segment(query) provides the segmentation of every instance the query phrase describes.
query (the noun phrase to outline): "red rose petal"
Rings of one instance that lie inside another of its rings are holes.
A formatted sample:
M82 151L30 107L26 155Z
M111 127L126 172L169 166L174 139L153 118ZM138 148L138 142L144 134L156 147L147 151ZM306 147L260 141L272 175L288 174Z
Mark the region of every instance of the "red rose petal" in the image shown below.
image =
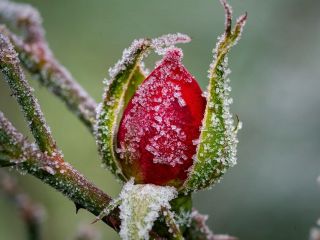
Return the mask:
M187 171L193 162L192 157L196 151L196 146L192 141L199 138L201 122L203 118L206 103L205 99L201 96L202 92L197 82L181 63L182 53L180 49L175 48L167 51L166 55L158 66L143 82L126 108L120 123L117 139L118 148L117 151L120 157L120 163L124 173L128 178L133 177L137 183L151 183L159 185L164 185L181 186L187 177Z

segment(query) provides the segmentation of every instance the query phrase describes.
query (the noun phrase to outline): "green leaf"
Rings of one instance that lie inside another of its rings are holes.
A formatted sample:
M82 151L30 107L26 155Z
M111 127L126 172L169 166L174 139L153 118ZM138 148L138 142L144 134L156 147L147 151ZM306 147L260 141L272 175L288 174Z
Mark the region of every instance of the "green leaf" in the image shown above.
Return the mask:
M134 185L132 180L127 183L123 188L120 195L122 202L120 206L120 216L121 220L120 235L122 239L133 239L131 240L149 239L149 232L152 228L155 221L159 216L162 209L170 210L170 206L169 202L175 197L177 193L175 188L171 187L166 187L149 184L142 184ZM182 239L181 237L175 239ZM171 222L173 220L170 218Z
M186 191L193 191L209 187L214 183L217 182L230 166L236 165L236 149L238 141L237 137L237 133L241 126L234 126L234 121L230 109L230 105L232 101L230 94L231 87L229 85L230 80L227 77L230 71L228 68L228 61L227 54L231 48L236 44L241 35L247 16L246 14L239 18L233 30L231 30L231 7L224 1L222 1L226 12L226 29L224 34L220 37L218 42L214 51L214 59L209 71L209 84L207 92L207 103L196 155L194 164L184 187Z

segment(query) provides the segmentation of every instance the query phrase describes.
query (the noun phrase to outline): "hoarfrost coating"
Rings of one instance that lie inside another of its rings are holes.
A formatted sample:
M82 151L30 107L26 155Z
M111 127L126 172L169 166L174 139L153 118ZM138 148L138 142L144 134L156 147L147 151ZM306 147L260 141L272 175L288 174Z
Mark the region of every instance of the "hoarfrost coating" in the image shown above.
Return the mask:
M187 171L193 162L192 157L196 151L196 147L192 141L199 138L199 128L202 120L205 107L205 100L202 96L202 92L198 84L194 78L181 63L182 57L182 53L181 49L175 48L168 48L166 53L156 69L144 80L126 107L120 123L117 137L118 145L119 161L124 173L128 177L134 177L137 183L150 183L160 185L168 185L177 187L181 186L187 177Z
M142 239L149 240L149 232L152 228L154 221L159 217L159 213L162 207L170 209L169 201L176 197L177 193L174 187L165 187L153 185L152 184L134 185L133 179L125 184L120 194L120 198L122 202L120 206L120 216L121 220L120 235L123 240Z

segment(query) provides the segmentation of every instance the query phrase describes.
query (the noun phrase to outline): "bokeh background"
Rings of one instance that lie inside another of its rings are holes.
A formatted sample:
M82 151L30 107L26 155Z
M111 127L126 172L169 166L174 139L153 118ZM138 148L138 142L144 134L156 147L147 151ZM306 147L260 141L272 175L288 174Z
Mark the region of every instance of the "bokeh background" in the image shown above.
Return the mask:
M320 215L320 189L315 181L320 172L320 94L320 18L319 14L320 0L270 0L266 1L248 0L230 0L236 17L248 10L249 18L242 39L230 54L231 76L234 102L232 112L239 115L245 126L240 133L239 156L238 164L227 173L222 181L210 190L197 193L194 197L194 206L210 216L209 225L216 233L229 233L242 239L279 240L307 239L311 228ZM215 46L216 38L223 30L224 14L218 0L163 0L159 1L101 0L61 0L49 1L25 0L39 9L43 17L48 40L56 56L98 102L101 98L103 86L102 79L107 76L107 70L120 58L123 49L130 45L133 39L146 36L153 37L172 32L188 33L193 39L192 43L182 46L184 53L184 64L205 89L207 82L207 70L212 58L211 50ZM35 81L30 79L52 131L67 160L109 194L116 197L121 187L107 171L101 168L94 141L85 127L68 111L63 104ZM94 217L85 211L80 211L76 216L73 204L61 195L33 177L17 175L21 186L37 201L43 203L48 215L44 224L45 239L71 239L79 224L90 223ZM13 206L4 199L0 197L0 239L26 239L24 226ZM0 108L23 133L28 133L24 120L6 85L0 81ZM93 226L102 233L103 239L120 239L113 231L100 222ZM152 56L147 60L148 67L152 69L158 57Z

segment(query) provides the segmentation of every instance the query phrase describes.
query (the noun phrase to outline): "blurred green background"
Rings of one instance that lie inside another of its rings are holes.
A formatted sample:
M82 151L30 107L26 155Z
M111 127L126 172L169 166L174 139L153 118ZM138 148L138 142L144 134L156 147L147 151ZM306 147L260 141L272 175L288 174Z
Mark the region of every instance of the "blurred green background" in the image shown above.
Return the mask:
M194 194L194 205L201 212L209 215L209 225L217 233L228 233L243 239L284 239L307 239L311 228L320 215L320 190L316 182L320 169L319 153L320 149L320 66L320 18L319 14L320 0L270 0L266 1L248 0L230 0L236 17L248 10L249 18L242 39L230 54L231 76L234 102L233 110L245 124L240 134L239 155L238 165L228 171L223 180L212 189ZM56 56L98 102L102 97L102 79L107 76L107 70L120 58L123 49L127 47L133 39L146 36L153 37L167 33L180 32L189 34L194 40L189 44L182 46L184 53L184 64L205 89L207 82L207 70L212 58L211 50L215 46L216 38L223 30L224 14L218 0L163 0L159 1L77 0L36 1L27 1L39 9L43 17L48 40ZM94 141L85 127L65 108L64 104L50 94L36 82L30 79L52 131L67 160L100 187L114 197L118 194L120 187L110 174L101 168ZM47 213L44 229L45 239L71 239L79 223L90 223L94 216L82 210L76 216L73 204L57 192L30 176L18 176L22 186L37 201L43 203ZM25 239L24 226L11 204L0 198L0 239ZM28 133L22 116L6 85L0 81L0 108L19 130ZM100 222L93 226L100 231L104 239L120 239L113 231ZM147 62L150 69L157 58L153 56Z

